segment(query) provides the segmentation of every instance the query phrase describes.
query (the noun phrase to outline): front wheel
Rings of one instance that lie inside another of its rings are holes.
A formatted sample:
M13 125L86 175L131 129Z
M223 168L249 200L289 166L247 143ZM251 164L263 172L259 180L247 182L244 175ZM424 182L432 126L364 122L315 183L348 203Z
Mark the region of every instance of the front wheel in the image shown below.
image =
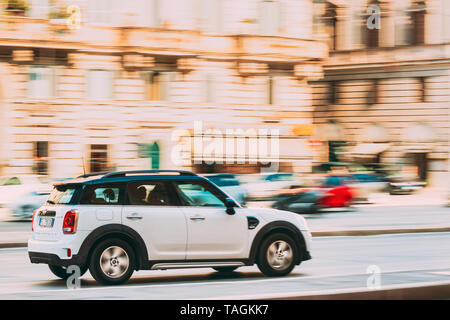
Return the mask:
M257 264L262 273L268 276L283 276L289 274L297 264L298 258L297 248L295 243L291 237L285 234L278 233L268 236L263 242L259 251Z
M130 278L134 271L135 267L135 256L134 251L128 243L120 239L106 239L98 244L94 249L91 256L91 260L89 270L94 279L103 284L108 285L117 285L125 282Z
M67 272L67 268L65 267L58 266L52 265L48 265L51 272L56 276L64 280L68 279L71 274ZM80 277L84 275L88 269L87 266L78 267L80 268Z

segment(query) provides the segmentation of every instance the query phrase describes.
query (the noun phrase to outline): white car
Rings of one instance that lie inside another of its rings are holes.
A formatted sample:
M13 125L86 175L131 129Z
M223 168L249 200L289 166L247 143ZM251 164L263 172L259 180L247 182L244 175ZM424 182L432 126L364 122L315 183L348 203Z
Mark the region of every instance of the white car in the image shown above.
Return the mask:
M31 192L42 192L51 190L51 186L44 183L45 176L35 175L16 175L12 176L7 176L0 178L0 207L5 208L10 208L12 204L19 200L23 196Z
M95 279L104 284L118 284L127 281L135 270L154 270L158 269L211 267L220 272L230 272L239 267L257 264L261 271L268 276L282 276L290 273L295 266L311 258L310 251L311 236L304 218L297 214L273 209L243 208L207 179L186 171L151 170L118 172L94 176L84 176L56 185L45 205L37 210L33 216L32 234L28 244L28 251L31 262L48 264L51 271L60 278L68 278L67 267L74 265L79 267L82 275L88 269Z
M248 190L247 199L250 201L255 200L269 200L274 197L278 195L279 190L288 188L292 186L300 183L299 179L295 175L291 173L268 173L264 174L259 174L241 175L240 177L244 187Z

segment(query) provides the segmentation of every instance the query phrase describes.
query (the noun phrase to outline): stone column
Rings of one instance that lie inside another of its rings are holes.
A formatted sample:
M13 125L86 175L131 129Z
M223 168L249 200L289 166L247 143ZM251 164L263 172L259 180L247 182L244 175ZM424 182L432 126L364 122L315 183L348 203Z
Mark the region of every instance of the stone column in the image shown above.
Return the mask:
M336 48L338 50L348 50L352 49L352 38L351 40L352 34L351 11L349 6L341 5L336 10L336 16L337 20L336 25L336 31L337 35Z
M395 23L394 8L393 4L391 0L385 0L380 2L381 16L381 28L379 31L379 47L391 47L395 46Z
M425 44L436 44L444 42L443 35L443 16L444 8L443 1L449 1L447 0L429 0L425 1L426 7L425 24L424 29L425 27Z

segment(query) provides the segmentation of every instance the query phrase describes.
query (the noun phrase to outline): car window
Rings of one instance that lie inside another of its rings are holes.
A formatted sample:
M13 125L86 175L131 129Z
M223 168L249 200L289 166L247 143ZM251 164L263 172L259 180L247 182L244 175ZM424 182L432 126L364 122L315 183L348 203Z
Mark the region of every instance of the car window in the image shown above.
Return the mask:
M216 190L205 184L201 182L176 182L175 185L176 190L180 197L183 205L188 206L203 206L220 207L224 207L224 202L220 198L221 195Z
M74 186L71 186L63 185L61 186L56 186L51 192L46 202L46 205L69 204L70 204L74 194L78 187Z
M167 183L161 182L149 181L151 182L132 182L128 184L127 188L128 200L128 204L133 205L162 206L176 205L176 204L170 194Z
M19 178L15 177L12 177L8 179L1 184L4 186L17 185L21 185L21 180L20 182Z
M80 203L82 204L99 205L116 205L120 203L120 192L121 188L120 185L90 185L85 187Z

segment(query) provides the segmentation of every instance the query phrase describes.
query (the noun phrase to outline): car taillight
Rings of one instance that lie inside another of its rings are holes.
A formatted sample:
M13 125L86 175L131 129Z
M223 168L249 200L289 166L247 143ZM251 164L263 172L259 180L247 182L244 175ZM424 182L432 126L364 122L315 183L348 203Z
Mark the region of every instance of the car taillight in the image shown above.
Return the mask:
M78 219L78 211L76 210L71 210L67 212L66 211L63 222L63 233L68 234L72 234L76 232Z
M32 223L31 228L32 226L32 231L34 231L34 219L37 212L37 210L34 210L33 212L32 219Z

